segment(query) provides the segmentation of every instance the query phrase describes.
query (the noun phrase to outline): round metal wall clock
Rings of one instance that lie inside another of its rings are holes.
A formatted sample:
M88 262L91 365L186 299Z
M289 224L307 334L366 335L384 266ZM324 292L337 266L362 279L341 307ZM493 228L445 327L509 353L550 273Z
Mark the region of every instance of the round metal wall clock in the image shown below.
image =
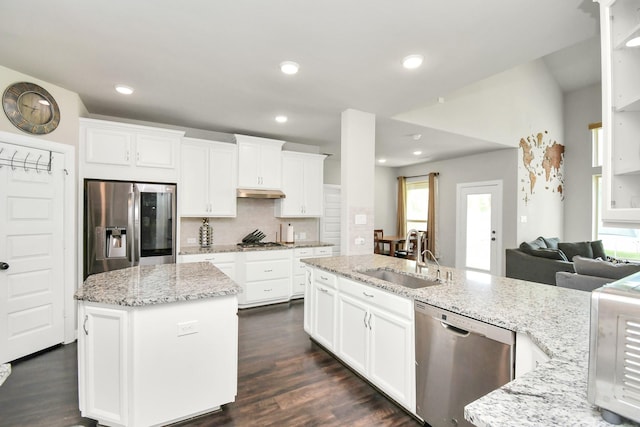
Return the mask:
M47 134L56 129L60 121L60 111L57 103L48 91L36 84L25 82L10 84L4 92L2 100L4 112L13 125L25 132L38 135Z

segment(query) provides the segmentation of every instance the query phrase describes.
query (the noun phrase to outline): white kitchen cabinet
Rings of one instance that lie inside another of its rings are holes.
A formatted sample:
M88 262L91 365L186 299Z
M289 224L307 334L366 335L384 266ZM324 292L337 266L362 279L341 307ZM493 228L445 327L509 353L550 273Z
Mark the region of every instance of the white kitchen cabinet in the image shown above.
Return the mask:
M280 190L282 185L281 176L282 167L281 150L284 142L276 140L243 135L236 135L236 139L238 147L238 188L261 189L273 189Z
M184 138L181 147L181 168L180 215L187 217L235 217L237 202L236 196L237 180L237 148L235 144L224 143L190 138Z
M549 356L544 353L531 339L526 333L516 333L515 372L515 379L537 368L541 364L550 360Z
M128 311L81 303L79 303L78 323L79 391L79 405L83 416L106 421L111 424L128 425L128 401L130 360L128 356Z
M282 190L287 198L277 200L275 207L276 217L320 217L323 213L323 163L326 155L282 151Z
M336 276L321 270L315 270L314 275L312 305L313 316L312 325L313 328L312 335L316 341L330 351L335 351L336 331L337 298L336 281Z
M338 324L337 355L396 401L410 410L415 412L414 321L413 310L411 300L341 277L338 282Z
M239 296L239 307L244 308L285 301L289 300L291 288L292 256L292 250L268 250L264 251L253 251L243 252L238 254L239 263L242 267L239 272L238 282L244 290Z
M304 330L307 334L312 335L313 329L313 279L314 269L306 264L304 267L305 275L304 273L305 281L304 304L303 322L303 326Z
M178 263L201 262L209 262L224 273L231 279L235 281L236 279L236 252L224 252L220 253L209 253L185 255L178 255Z
M218 410L220 406L234 401L237 393L237 355L238 347L237 300L235 295L136 307L115 306L79 301L78 324L79 398L81 415L98 420L100 425L121 426L138 426L165 425L201 414Z
M179 149L184 132L180 131L106 121L92 119L80 118L80 161L82 176L86 178L105 179L120 179L174 183L178 181Z
M606 223L634 228L640 226L640 137L640 78L640 47L627 47L626 42L640 36L640 0L599 0L601 13L602 92L604 149L603 158L602 218Z
M306 247L304 248L295 248L293 251L293 266L292 281L291 298L297 298L304 297L306 289L305 264L301 262L301 259L308 258L313 258L328 257L332 256L332 247Z

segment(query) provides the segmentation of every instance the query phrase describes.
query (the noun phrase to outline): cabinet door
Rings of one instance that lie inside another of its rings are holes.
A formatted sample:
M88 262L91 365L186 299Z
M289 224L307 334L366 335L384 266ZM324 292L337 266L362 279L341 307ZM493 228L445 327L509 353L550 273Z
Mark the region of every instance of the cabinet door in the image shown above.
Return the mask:
M186 142L182 144L181 153L181 185L179 193L181 200L181 216L192 216L205 217L209 215L209 180L208 173L209 151L206 145L198 143L188 143Z
M299 216L303 216L304 198L304 163L303 159L283 153L282 166L282 189L286 197L276 202L280 204L280 211L278 215L284 217Z
M128 416L128 353L127 344L128 340L127 311L90 306L80 303L78 323L79 367L79 388L82 416L97 419L102 422L109 421L119 425L126 425Z
M282 185L282 179L281 175L282 167L282 155L281 148L277 146L262 146L261 149L260 170L261 180L261 187L267 189L281 189Z
M357 300L342 294L338 294L338 325L337 352L338 356L355 369L361 373L366 375L368 360L369 333L371 328L370 321L370 314L367 305Z
M316 217L322 216L323 212L323 158L311 158L305 160L304 171L304 176L303 180L304 184L303 192L304 196L304 206L303 210L305 216Z
M316 282L314 283L313 298L313 313L314 317L313 324L314 330L313 337L322 345L328 349L334 351L335 347L336 302L336 291Z
M312 335L313 333L313 300L314 302L313 293L313 270L309 267L305 267L305 283L304 306L304 329L307 334Z
M131 151L133 143L133 134L129 132L112 129L94 128L86 128L85 153L86 151L85 162L90 163L129 166L131 163Z
M175 169L176 165L176 160L180 139L173 136L169 136L140 133L136 135L136 150L135 165L139 167L147 167L171 169Z
M259 178L261 163L260 152L261 154L260 146L257 144L248 142L238 143L238 186L242 188L261 188L260 180Z
M235 217L236 213L237 199L236 195L237 183L237 149L234 144L216 143L211 146L209 157L209 169L210 211L209 216L223 217Z
M414 389L415 368L413 346L413 324L411 320L395 316L371 306L370 333L370 358L368 371L370 380L391 397L411 409L415 406Z

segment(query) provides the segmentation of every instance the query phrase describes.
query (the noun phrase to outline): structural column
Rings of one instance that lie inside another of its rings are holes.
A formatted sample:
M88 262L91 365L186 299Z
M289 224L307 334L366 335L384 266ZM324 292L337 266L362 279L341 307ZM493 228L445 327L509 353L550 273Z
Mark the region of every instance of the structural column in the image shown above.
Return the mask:
M343 112L341 118L341 204L342 208L341 217L341 254L348 255L373 254L373 249L375 162L375 114L350 109Z

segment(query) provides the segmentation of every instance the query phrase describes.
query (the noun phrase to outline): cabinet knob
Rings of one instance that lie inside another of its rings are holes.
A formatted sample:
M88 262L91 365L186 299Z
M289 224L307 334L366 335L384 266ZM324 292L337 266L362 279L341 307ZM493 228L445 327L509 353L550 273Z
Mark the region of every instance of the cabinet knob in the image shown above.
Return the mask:
M9 264L5 262L0 262L0 270L5 270L9 269Z

